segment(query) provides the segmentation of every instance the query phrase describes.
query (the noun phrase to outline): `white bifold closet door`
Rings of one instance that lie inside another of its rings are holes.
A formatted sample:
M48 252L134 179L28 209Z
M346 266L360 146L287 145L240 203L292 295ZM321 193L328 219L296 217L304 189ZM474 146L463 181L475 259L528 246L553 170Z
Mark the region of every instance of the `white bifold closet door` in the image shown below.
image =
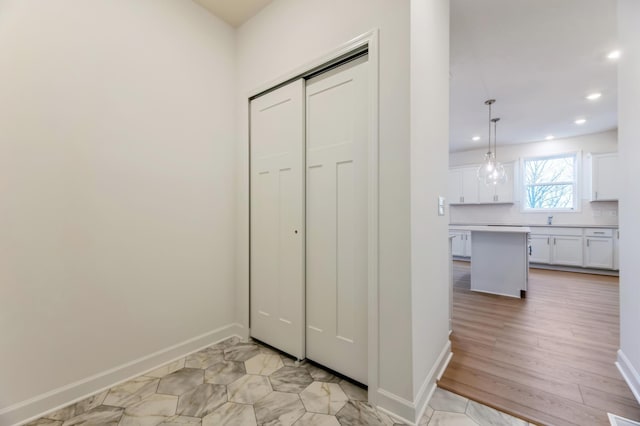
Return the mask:
M308 80L306 88L306 230L306 352L307 358L363 383L367 383L367 231L368 169L367 165L368 115L368 63L366 55Z
M300 79L251 101L250 106L251 129L250 138L250 290L251 336L275 347L300 359L305 358L304 295L305 276L304 269L304 119L304 80Z

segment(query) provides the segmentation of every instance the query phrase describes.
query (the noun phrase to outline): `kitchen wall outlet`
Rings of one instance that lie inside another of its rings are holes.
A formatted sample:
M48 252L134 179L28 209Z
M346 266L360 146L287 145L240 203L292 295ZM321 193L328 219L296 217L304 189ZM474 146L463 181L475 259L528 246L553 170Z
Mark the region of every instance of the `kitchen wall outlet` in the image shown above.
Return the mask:
M441 196L439 196L438 199L438 215L440 216L444 216L445 214L445 198Z

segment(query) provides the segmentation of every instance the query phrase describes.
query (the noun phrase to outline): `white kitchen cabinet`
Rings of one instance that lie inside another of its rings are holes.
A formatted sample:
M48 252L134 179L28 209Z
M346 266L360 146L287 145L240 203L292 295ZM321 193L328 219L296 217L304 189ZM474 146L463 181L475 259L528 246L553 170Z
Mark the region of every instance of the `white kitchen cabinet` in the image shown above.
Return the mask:
M462 168L458 168L450 169L449 174L448 186L449 200L450 204L478 204L478 188L477 167L464 167Z
M618 153L607 153L605 154L591 154L591 182L592 186L591 197L591 201L615 201L619 199L620 177Z
M448 198L449 204L460 204L463 199L463 194L462 181L463 177L461 168L457 168L455 169L450 169L448 173ZM453 244L455 247L455 239Z
M574 266L583 267L583 228L532 227L530 236L532 248L529 262L555 265Z
M471 257L471 235L469 231L451 230L449 235L454 237L452 241L452 255L455 257Z
M584 242L584 266L592 268L613 269L613 239L605 237L585 237Z
M617 236L617 230L611 229L585 229L584 250L584 267L607 269L614 269L614 232Z
M448 187L449 203L458 205L467 204L483 204L514 203L514 167L513 163L508 163L504 165L507 178L505 184L493 185L486 185L478 180L477 171L479 166L457 167L449 170Z
M562 236L553 236L552 260L552 264L571 266L583 266L583 238L580 236L568 236L564 235Z
M507 179L505 183L494 185L487 185L482 182L478 182L478 203L483 204L512 203L514 202L514 168L513 163L507 163L503 165Z
M530 235L530 243L531 247L529 260L533 263L538 263L551 264L551 248L550 241L551 237L546 235Z
M619 270L619 231L620 230L616 229L615 234L613 238L613 269L615 270Z

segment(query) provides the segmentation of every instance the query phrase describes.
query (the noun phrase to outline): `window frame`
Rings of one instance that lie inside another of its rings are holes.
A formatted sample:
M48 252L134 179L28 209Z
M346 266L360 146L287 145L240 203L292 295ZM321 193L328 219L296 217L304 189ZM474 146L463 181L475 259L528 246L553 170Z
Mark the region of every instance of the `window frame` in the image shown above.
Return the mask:
M520 209L521 213L576 213L581 211L581 190L580 179L582 167L581 168L582 151L572 151L570 152L565 152L548 155L537 155L520 158L520 171L519 175L520 181L520 194L521 198ZM573 207L567 208L527 208L527 191L528 185L526 181L526 164L528 161L549 160L557 159L567 157L573 157L574 161L573 182L551 182L547 185L573 185Z

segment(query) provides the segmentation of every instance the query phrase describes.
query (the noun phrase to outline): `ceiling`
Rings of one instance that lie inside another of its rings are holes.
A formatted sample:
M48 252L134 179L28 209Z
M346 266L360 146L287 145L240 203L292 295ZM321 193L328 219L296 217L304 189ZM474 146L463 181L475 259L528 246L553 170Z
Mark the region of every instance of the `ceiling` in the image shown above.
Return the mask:
M236 28L256 14L263 8L273 0L193 0L206 8L214 14Z
M617 127L617 73L615 61L606 59L606 54L616 48L616 0L451 0L451 50L450 151L461 151L486 147L488 131L488 111L483 101L490 98L496 99L493 115L501 118L498 127L498 145L539 141L551 134L557 139L610 130ZM236 28L259 12L273 0L194 0ZM603 93L597 101L586 101L585 96L593 92ZM580 127L573 122L579 117L588 121ZM472 141L472 136L481 136L479 141Z
M610 130L617 127L617 68L615 62L606 58L607 53L617 47L616 0L451 0L451 58L450 151L459 151L486 147L488 131L488 110L484 103L486 99L495 98L494 116L501 118L498 127L498 145L539 141L552 134L556 139ZM593 92L602 92L602 98L589 102L584 97ZM578 118L586 118L587 122L579 127L573 122ZM480 141L474 142L470 139L475 135L480 136Z

